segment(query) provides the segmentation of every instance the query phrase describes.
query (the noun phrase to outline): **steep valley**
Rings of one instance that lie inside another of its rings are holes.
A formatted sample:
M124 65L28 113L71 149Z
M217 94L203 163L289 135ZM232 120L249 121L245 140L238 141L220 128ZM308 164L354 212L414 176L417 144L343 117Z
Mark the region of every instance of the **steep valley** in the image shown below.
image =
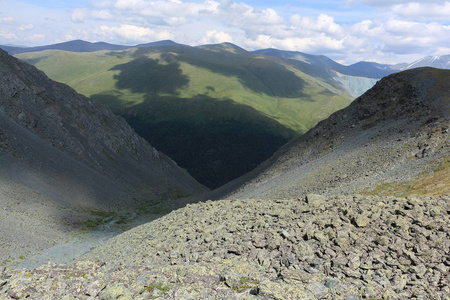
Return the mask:
M200 182L210 188L216 188L252 170L260 163L271 156L278 148L294 137L304 133L310 128L333 112L348 105L353 98L328 73L319 67L297 61L251 53L231 43L193 47L174 44L145 46L116 51L72 52L51 50L18 54L19 58L33 64L45 72L51 78L68 84L79 92L111 108L113 112L122 116L142 136L152 145L168 155Z

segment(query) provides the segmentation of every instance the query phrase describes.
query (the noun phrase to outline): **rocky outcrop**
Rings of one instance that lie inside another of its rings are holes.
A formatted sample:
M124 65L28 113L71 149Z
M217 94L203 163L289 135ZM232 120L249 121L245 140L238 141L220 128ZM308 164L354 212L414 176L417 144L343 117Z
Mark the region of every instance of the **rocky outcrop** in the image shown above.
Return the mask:
M93 299L148 299L155 296L164 299L221 299L226 298L251 299L444 299L449 293L449 276L450 262L447 254L450 250L450 196L410 198L349 196L329 197L308 194L305 198L285 200L235 200L209 201L190 205L114 238L85 256L75 266L59 265L45 265L35 270L4 271L0 297L20 299L30 297Z

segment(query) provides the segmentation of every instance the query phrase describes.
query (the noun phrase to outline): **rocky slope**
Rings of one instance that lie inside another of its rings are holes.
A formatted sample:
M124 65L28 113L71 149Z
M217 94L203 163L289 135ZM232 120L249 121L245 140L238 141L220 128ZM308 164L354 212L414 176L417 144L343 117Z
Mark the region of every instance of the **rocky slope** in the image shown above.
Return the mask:
M356 100L348 107L335 113L307 133L284 146L272 157L251 173L215 191L214 198L254 198L275 199L292 198L309 193L351 194L356 193L394 195L403 196L412 194L435 195L450 193L450 142L449 138L450 118L450 100L449 93L450 71L428 68L420 68L388 76L375 85L372 89Z
M139 226L108 241L71 265L48 264L34 270L3 270L0 281L0 298L9 299L35 298L102 299L406 299L448 299L449 291L450 212L449 183L449 71L426 68L399 73L384 79L347 108L334 114L303 136L287 145L255 171L208 195L212 198L228 196L226 200L202 202L185 206L149 223Z
M206 190L170 159L149 145L145 140L138 136L122 118L116 116L108 109L78 94L68 86L54 82L34 67L24 63L0 50L0 208L1 248L0 263L9 255L23 256L34 248L45 248L64 238L76 223L90 217L89 211L97 209L109 210L157 202L166 199L200 192Z
M450 261L448 255L450 248L449 196L401 199L393 197L326 197L309 194L306 198L286 200L226 200L193 204L173 212L155 221L133 229L111 240L93 251L74 265L61 265L47 264L34 270L4 271L0 278L0 298L9 299L39 298L48 299L275 299L448 299L450 280L449 273Z

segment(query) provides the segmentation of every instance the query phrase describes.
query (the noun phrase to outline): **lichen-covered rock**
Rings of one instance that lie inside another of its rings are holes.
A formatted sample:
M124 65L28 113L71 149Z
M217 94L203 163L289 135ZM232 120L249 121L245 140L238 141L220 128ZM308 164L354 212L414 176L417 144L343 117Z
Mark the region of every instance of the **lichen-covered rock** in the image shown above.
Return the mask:
M227 200L192 204L117 236L86 255L73 265L45 265L35 270L4 271L0 278L0 299L23 298L40 298L113 299L117 297L172 299L353 299L413 299L419 296L425 299L444 299L448 294L449 278L448 241L450 237L450 219L447 209L438 214L429 213L432 208L445 207L450 200L450 195L432 198L352 197L326 197L319 210L312 209L304 199L279 200ZM360 227L353 217L369 211L370 225ZM422 222L416 222L408 213L412 210L422 211ZM424 205L410 204L417 200ZM398 223L409 228L405 231ZM237 224L232 229L228 224ZM406 207L405 213L398 212ZM378 214L375 220L372 213Z
M130 293L126 287L122 284L118 283L107 287L98 294L100 300L131 300L132 298Z

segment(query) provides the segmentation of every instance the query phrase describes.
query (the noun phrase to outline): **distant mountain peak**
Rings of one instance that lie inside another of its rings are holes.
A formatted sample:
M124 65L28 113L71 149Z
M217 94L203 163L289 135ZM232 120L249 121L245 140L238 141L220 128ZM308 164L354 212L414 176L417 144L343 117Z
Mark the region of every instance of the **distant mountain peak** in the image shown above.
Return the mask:
M203 49L215 52L222 52L241 53L246 53L248 52L244 49L232 43L228 42L222 42L224 43L212 44L197 46L197 48L202 49Z
M441 56L427 56L420 59L408 65L401 70L406 70L414 68L423 67L431 67L443 69L450 69L450 55L445 55Z

